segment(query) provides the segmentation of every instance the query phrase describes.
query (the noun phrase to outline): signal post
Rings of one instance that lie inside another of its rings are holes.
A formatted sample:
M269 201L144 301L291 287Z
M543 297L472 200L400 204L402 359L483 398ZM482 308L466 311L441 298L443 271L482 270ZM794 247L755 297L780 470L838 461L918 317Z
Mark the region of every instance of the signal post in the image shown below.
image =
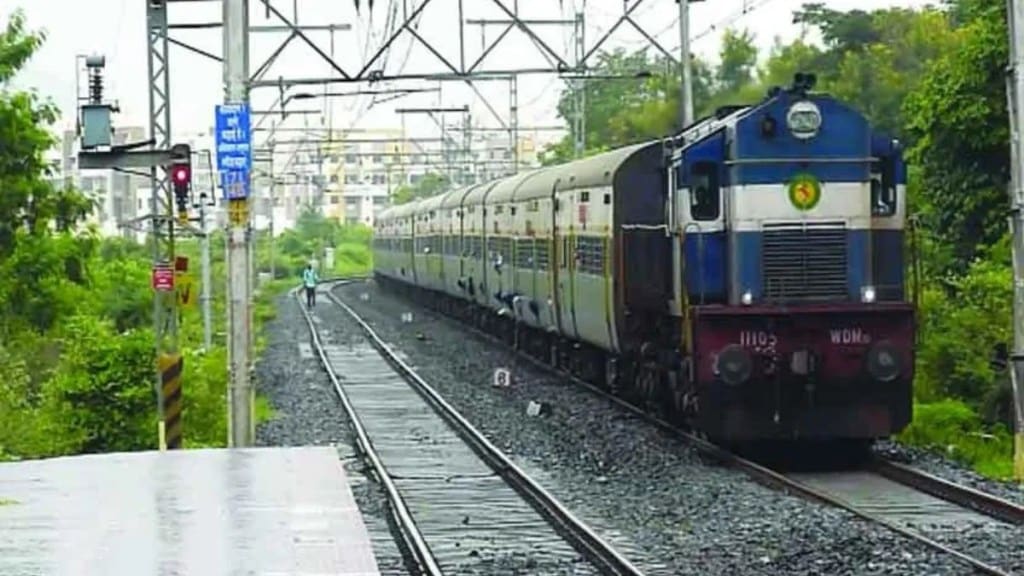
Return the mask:
M191 147L186 144L168 145L166 134L153 134L153 140L122 145L113 145L111 114L118 111L116 106L104 101L102 72L106 61L102 56L92 56L84 59L89 77L89 97L80 106L77 130L82 150L78 154L78 164L81 169L150 169L153 186L150 219L154 254L151 280L154 302L154 332L156 339L155 386L158 420L158 444L161 449L182 447L181 411L183 359L178 347L175 281L174 222L172 205L160 171L170 178L181 221L188 221L187 204L191 191Z

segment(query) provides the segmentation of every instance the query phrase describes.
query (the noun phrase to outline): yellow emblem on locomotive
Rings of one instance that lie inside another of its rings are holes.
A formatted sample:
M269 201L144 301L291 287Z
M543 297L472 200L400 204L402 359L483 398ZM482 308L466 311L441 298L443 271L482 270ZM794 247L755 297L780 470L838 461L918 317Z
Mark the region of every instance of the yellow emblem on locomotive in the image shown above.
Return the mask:
M816 206L820 200L821 196L821 188L817 179L812 174L801 173L793 177L788 186L788 196L791 203L797 208L804 211L810 210Z

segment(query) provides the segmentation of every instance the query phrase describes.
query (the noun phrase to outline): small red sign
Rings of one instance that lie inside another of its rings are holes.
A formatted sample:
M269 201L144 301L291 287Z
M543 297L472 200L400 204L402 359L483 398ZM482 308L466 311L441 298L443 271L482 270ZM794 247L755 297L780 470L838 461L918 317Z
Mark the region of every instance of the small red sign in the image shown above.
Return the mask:
M157 291L174 291L174 270L168 266L155 266L152 271L152 288Z

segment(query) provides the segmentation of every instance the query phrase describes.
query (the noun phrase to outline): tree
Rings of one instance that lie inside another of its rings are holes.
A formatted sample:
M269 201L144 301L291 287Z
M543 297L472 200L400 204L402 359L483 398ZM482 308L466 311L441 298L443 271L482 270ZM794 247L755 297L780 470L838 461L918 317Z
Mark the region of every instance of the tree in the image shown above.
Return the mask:
M852 10L848 12L842 12L827 8L822 3L809 3L803 5L802 9L794 13L794 23L811 25L819 29L832 57L839 57L848 52L856 52L880 41L881 37L874 25L876 20L872 15L861 10ZM838 59L831 63L838 64Z
M447 177L436 173L431 172L424 175L413 184L400 186L393 192L391 200L394 205L403 204L415 200L429 197L445 191L450 187L450 183Z
M0 141L5 143L0 149L0 225L0 255L10 254L18 238L16 233L20 230L36 236L49 234L50 223L56 224L57 231L67 231L87 215L91 205L79 194L69 189L57 189L44 178L50 171L43 154L56 142L47 129L57 118L56 108L50 103L41 101L35 93L11 91L9 82L41 45L45 35L26 31L23 14L19 11L14 13L0 37Z
M72 230L90 211L91 205L82 195L70 189L56 188L46 179L50 169L43 155L56 141L47 129L56 120L56 108L33 93L12 90L9 82L41 45L44 35L26 31L23 15L16 11L0 34L0 143L0 215L0 325L0 338L13 327L25 325L36 330L48 329L61 314L80 306L72 286L87 283L85 263L95 245L90 235L71 236ZM48 241L56 236L57 242Z
M782 86L790 84L797 72L820 71L819 63L823 57L822 49L806 42L804 33L799 38L789 44L783 44L780 38L776 37L765 64L758 72L759 83L763 86Z
M962 14L977 14L972 20L956 30L952 47L929 66L920 83L909 95L904 105L908 131L915 141L910 157L921 169L921 203L933 230L940 231L953 248L955 260L948 265L963 271L981 247L995 244L1006 232L1005 212L1007 204L1006 186L1009 179L1009 133L1005 86L1005 68L1008 57L1007 26L1001 4L988 0L988 10L976 2Z
M677 67L664 57L651 58L645 50L631 53L618 49L611 52L602 52L597 55L594 74L598 76L615 76L615 78L601 78L587 81L582 88L571 86L562 92L558 105L558 114L570 127L575 114L577 90L584 89L585 103L585 155L591 155L613 148L656 138L669 134L679 126L679 101L681 86L681 77ZM712 69L697 58L691 62L694 101L698 104L708 101L714 78ZM569 161L575 157L574 141L571 133L543 152L541 159L543 164L550 165Z
M892 8L866 12L859 10L841 12L826 8L821 4L806 4L794 16L795 22L813 26L821 32L826 50L809 52L800 48L799 53L804 57L803 70L817 73L820 88L849 103L866 115L875 128L904 138L906 122L901 109L904 100L911 89L918 84L928 63L941 54L948 53L954 34L945 13L931 8L916 10Z
M721 61L716 71L716 91L727 93L736 93L748 86L753 80L753 73L757 62L758 50L754 42L754 36L749 31L745 30L738 32L728 28L723 36L720 57Z

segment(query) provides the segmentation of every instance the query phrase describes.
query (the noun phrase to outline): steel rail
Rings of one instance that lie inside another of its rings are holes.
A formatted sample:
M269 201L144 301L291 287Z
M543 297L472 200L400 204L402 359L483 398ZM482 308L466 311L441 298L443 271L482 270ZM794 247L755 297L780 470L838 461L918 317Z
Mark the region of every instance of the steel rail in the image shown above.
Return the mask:
M302 302L298 289L293 294L307 324L316 350L321 363L332 382L335 391L341 401L352 428L356 434L358 447L370 464L385 490L392 515L407 546L423 574L438 576L443 574L433 554L416 524L394 482L374 448L354 407L350 401L326 355L323 344L311 315ZM344 285L349 281L333 281L334 285Z
M955 483L914 468L880 457L875 457L870 464L874 472L889 479L933 496L979 513L1017 526L1024 525L1024 506L980 491L971 487Z
M641 571L579 519L553 495L531 478L469 422L405 362L395 352L354 310L328 291L326 296L344 311L360 326L376 349L455 430L472 449L491 466L512 487L516 490L553 524L573 546L590 560L604 573L615 575L643 575Z
M860 518L880 525L942 553L951 555L968 564L981 573L993 576L1010 576L1010 573L961 552L953 548L890 521L880 516L863 510L841 498L816 489L807 484L737 455L665 420L572 374L550 365L518 349L513 349L516 355L542 370L558 375L604 399L629 411L662 430L683 440L705 455L740 470L759 483L785 491L791 491L805 498L843 509ZM451 317L434 312L457 323L469 331L506 348L508 344L497 337ZM328 296L337 301L332 293Z

